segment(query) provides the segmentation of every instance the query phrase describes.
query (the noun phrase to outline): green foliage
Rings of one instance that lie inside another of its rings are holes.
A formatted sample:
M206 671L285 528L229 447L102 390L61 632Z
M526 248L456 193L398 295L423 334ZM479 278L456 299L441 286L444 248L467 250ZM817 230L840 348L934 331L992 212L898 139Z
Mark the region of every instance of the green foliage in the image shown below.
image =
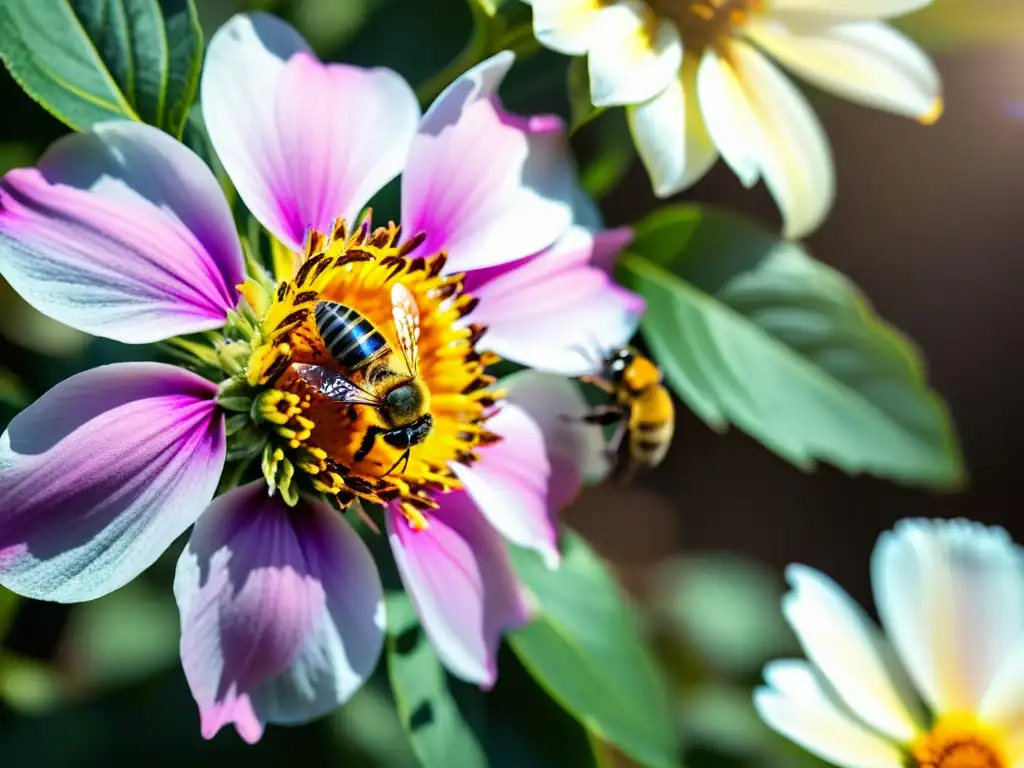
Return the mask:
M436 654L419 626L409 598L402 591L388 593L388 616L387 665L399 717L408 734L415 753L425 768L445 768L450 765L471 768L485 768L488 764L480 741L458 707L448 684L445 672Z
M660 567L654 590L654 602L657 613L673 631L674 635L686 641L699 653L702 660L725 672L738 674L759 673L761 665L772 658L798 654L795 640L781 613L780 604L783 592L782 581L767 567L741 556L723 553L683 556Z
M876 316L855 286L837 271L813 259L796 244L785 243L736 215L685 205L662 208L637 225L637 238L621 265L624 280L649 301L642 330L674 390L701 418L718 430L733 422L795 465L809 470L819 458L852 473L864 471L894 480L946 488L960 486L965 474L949 414L941 399L927 386L921 357L904 336Z
M510 643L520 659L540 683L594 735L613 744L643 764L657 768L672 768L679 764L677 739L666 696L651 658L645 650L635 616L623 600L614 577L580 537L568 533L563 542L564 561L557 571L548 570L534 553L513 549L513 564L538 601L538 616L528 627L510 636Z
M589 74L586 57L576 57L571 60L568 68L567 83L568 97L570 108L570 132L574 133L592 120L604 113L606 108L593 106L591 98Z
M180 136L197 87L202 57L202 34L193 0L5 0L0 6L0 56L15 79L40 104L72 129L83 130L100 121L115 119L141 120L161 128L175 136Z

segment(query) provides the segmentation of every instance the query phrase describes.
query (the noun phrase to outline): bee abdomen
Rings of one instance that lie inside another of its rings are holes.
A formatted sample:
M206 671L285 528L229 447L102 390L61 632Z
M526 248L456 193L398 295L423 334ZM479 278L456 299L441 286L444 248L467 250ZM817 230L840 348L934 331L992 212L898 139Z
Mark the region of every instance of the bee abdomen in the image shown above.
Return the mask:
M374 327L372 323L355 310L335 302L321 301L316 306L314 313L317 329L321 336L328 351L342 367L348 370L355 370L366 365L387 351L387 342L381 333Z

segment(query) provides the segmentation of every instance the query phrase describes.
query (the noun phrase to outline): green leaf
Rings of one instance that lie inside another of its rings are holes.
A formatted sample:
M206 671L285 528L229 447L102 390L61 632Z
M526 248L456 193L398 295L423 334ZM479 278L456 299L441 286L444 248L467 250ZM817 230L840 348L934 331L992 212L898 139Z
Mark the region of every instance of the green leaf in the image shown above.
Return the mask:
M648 299L648 311L641 329L674 391L710 426L721 429L733 422L795 465L808 469L821 459L852 473L869 472L890 479L939 487L956 487L964 482L964 469L950 417L942 400L927 386L921 356L904 336L876 316L857 288L839 272L811 258L796 244L786 243L733 214L686 205L663 208L638 225L636 241L620 264L624 281Z
M779 608L784 590L782 582L773 571L757 562L735 554L721 553L703 553L669 560L658 568L653 585L653 602L658 614L673 631L677 641L692 647L718 670L741 675L756 671L769 659L790 655L798 651L792 631L787 625Z
M425 768L457 766L461 768L484 768L488 765L481 743L459 708L439 659L419 626L409 598L403 592L393 591L387 595L388 635L386 651L388 671L399 717L408 734L416 755Z
M97 122L114 119L133 119L150 123L179 138L198 84L202 55L202 34L193 0L5 0L0 6L0 58L25 91L60 120L76 130L85 130Z
M563 540L564 561L557 571L548 570L534 553L512 548L513 564L540 604L538 618L524 629L511 635L509 641L517 655L543 687L596 736L611 743L636 760L656 768L673 768L679 765L677 738L666 694L652 660L644 646L635 616L623 600L614 577L580 537L570 533Z
M17 376L5 368L0 368L0 404L19 410L25 408L31 400L30 394Z
M571 60L568 68L567 85L570 108L570 133L574 133L588 123L605 112L605 108L594 106L591 99L590 82L586 57L576 57Z

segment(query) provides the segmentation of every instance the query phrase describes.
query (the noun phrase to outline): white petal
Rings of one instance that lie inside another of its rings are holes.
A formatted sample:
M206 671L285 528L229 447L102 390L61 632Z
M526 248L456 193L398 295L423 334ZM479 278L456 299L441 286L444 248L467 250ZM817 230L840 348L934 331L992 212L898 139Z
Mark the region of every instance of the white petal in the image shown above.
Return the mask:
M853 101L918 119L924 122L934 122L941 112L941 83L938 73L926 54L908 38L888 25L877 22L855 22L836 24L803 24L791 26L765 20L754 20L745 28L749 37L793 72L816 86Z
M534 34L541 44L553 50L570 55L581 55L586 53L590 45L593 28L603 8L603 0L532 0Z
M780 208L785 222L784 233L789 238L802 237L817 228L830 210L835 196L834 171L830 149L822 127L805 99L794 85L767 59L748 44L740 41L732 41L723 57L713 53L706 54L699 73L700 97L710 131L728 163L730 158L722 142L722 136L731 134L733 154L739 153L743 162L751 153L756 156L761 175ZM717 71L718 80L726 86L728 98L736 108L731 111L735 120L752 120L741 138L748 140L753 133L753 146L744 153L736 149L740 137L735 126L731 130L722 123L728 112L709 108L706 96L710 99L714 77L706 74ZM738 107L740 93L746 96L747 110ZM744 180L742 162L738 175Z
M932 0L769 0L767 15L774 15L778 12L798 12L817 13L849 18L872 19L894 17L915 11L931 5Z
M697 74L698 59L694 56L685 56L680 75L672 84L653 99L626 109L631 132L642 160L650 177L655 194L660 197L668 197L689 187L705 175L718 157L718 152L709 134L701 113L697 85Z
M913 716L891 680L880 653L881 639L863 611L832 579L814 569L792 564L787 570L787 578L793 589L783 600L783 609L787 619L798 636L808 658L818 667L850 709L866 723L896 740L909 742L919 730Z
M778 661L765 668L765 678L769 685L758 689L754 696L755 706L763 720L772 728L818 756L842 768L901 768L905 765L903 754L900 750L847 717L830 699L822 687L810 665L800 661Z
M699 103L710 136L724 160L747 188L753 186L760 177L758 132L755 125L757 120L743 84L739 81L737 71L713 51L709 50L704 55L699 65L697 76L697 84Z
M954 711L975 712L1000 668L1007 663L1024 633L1024 561L1019 550L1004 530L962 520L950 521L905 520L881 536L872 557L872 580L879 613L888 634L912 678L929 705L939 714Z
M603 10L592 30L589 60L591 99L595 106L611 106L638 103L652 98L672 83L682 63L683 46L677 30L670 22L656 19L646 4L638 0L624 0Z

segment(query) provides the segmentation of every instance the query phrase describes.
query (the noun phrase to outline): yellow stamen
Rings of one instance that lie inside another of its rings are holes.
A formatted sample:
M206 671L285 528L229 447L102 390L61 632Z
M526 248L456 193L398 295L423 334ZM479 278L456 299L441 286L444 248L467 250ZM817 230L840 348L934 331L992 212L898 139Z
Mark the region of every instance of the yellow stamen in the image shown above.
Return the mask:
M260 321L245 374L249 386L263 389L253 402L252 418L270 423L278 451L285 449L288 459L287 469L281 464L286 454L264 453L264 472L271 487L279 486L283 497L292 491L293 479L346 505L358 498L377 504L396 503L412 529L420 532L430 525L425 513L436 506L435 495L462 488L449 466L453 462L471 463L479 457L474 449L497 439L484 425L491 408L502 395L488 390L495 380L484 371L500 359L492 353L476 353L475 345L485 329L458 322L475 307L476 300L463 292L463 275L442 275L446 255L413 256L419 237L401 244L399 228L393 224L372 231L367 220L350 232L344 221L338 219L330 236L311 231L293 277L278 284ZM369 430L388 427L376 407L351 405L329 398L298 375L296 364L330 367L371 393L378 384L363 371L343 371L318 333L314 311L318 301L335 301L355 310L383 335L392 353L381 359L388 369L406 373L394 323L390 289L399 282L412 294L420 314L418 383L423 389L434 424L424 441L412 447L408 462L399 461L404 451L377 437L368 453L359 451Z
M912 754L915 764L921 768L1009 768L1003 737L999 732L977 721L974 717L967 715L950 715L942 718L928 734L922 737L913 745Z

